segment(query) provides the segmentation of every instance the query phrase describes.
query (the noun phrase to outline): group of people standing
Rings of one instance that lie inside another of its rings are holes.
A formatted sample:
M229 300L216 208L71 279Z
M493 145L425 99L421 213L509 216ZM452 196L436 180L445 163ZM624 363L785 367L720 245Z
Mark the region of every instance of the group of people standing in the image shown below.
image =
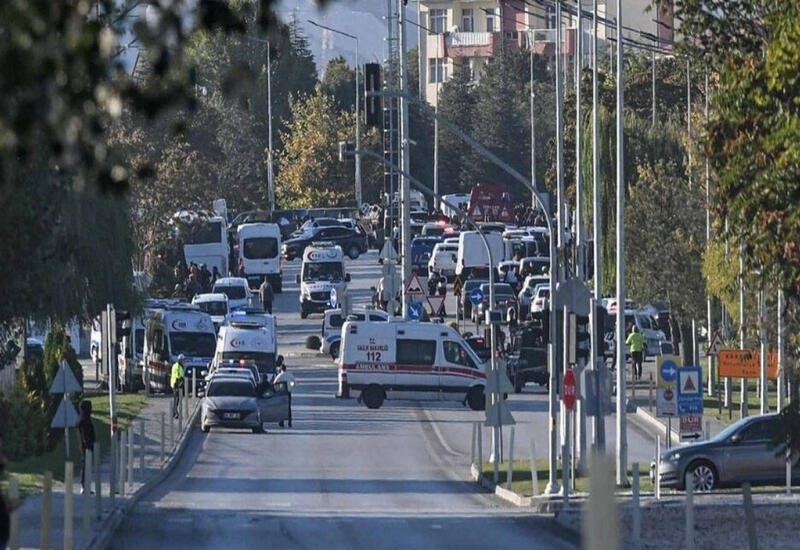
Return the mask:
M205 264L198 265L193 262L190 263L188 270L184 270L184 265L180 262L175 265L173 270L173 274L176 281L172 295L173 298L184 298L191 302L195 295L210 292L214 284L221 276L215 265L210 272Z

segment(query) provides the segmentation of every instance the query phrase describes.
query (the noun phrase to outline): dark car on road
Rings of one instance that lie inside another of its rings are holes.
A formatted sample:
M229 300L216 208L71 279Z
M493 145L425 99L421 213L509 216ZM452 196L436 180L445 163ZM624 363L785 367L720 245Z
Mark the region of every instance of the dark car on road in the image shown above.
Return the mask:
M462 315L461 319L470 319L472 312L472 304L470 298L470 294L474 289L489 282L485 279L476 279L468 279L463 283L462 294L459 300L461 301L462 309Z
M509 307L513 308L517 308L517 297L513 288L508 283L494 283L494 296L495 300L494 309L501 312L501 317L505 323L506 316L506 312ZM485 317L485 313L489 308L489 298L490 292L489 283L485 283L480 287L483 292L483 301L476 306L473 311L475 320L479 323L483 322Z
M724 486L738 486L745 482L753 484L785 484L786 464L785 453L775 444L780 432L780 417L776 413L744 418L725 429L710 440L674 448L661 454L658 464L651 463L651 480L658 474L662 486L684 489L687 475L692 475L694 491L705 492ZM798 465L800 454L796 449L792 457L792 483L800 483L800 469Z
M285 241L283 245L283 254L287 260L302 257L305 248L313 242L320 241L330 242L341 247L344 252L352 259L358 258L360 254L367 251L367 241L366 236L359 228L352 229L339 225L333 226L313 227L308 229L299 236Z

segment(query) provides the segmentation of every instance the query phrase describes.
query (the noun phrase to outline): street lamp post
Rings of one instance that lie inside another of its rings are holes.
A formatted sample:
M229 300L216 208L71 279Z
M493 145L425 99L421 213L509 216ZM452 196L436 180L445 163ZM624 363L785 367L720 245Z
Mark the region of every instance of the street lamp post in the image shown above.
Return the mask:
M359 40L357 36L317 23L312 20L308 20L309 23L317 27L351 39L355 41L355 112L356 116L355 129L355 142L356 146L355 163L355 199L357 208L361 208L362 200L361 158L360 151L360 109L361 97L359 83L359 74L360 70L359 59Z

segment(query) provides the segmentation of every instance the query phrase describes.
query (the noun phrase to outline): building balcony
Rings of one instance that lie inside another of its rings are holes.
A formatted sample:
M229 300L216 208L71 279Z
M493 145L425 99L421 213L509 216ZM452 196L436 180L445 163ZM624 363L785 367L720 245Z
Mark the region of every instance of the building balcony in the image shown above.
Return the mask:
M495 53L501 41L500 32L449 32L444 34L444 53L445 57L453 58L470 57L492 57Z

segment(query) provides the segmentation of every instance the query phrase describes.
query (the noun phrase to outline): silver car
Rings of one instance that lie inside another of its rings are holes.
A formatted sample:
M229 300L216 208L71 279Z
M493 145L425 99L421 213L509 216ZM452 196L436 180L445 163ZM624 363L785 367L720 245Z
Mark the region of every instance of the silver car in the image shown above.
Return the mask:
M773 443L780 428L779 414L772 414L745 418L731 425L710 440L679 447L662 453L657 468L662 486L685 489L686 474L693 474L694 491L705 492L724 486L735 486L745 482L753 484L785 483L785 456ZM799 453L795 452L792 457L793 471L793 483L800 482L800 470L797 466ZM653 461L651 465L650 480L655 481L656 465Z
M258 393L257 385L247 376L222 376L213 376L209 381L202 404L201 419L201 429L207 433L211 427L218 427L238 429L249 429L256 433L262 433L264 424L283 421L289 419L289 397L285 389L276 390L270 386L262 393Z

